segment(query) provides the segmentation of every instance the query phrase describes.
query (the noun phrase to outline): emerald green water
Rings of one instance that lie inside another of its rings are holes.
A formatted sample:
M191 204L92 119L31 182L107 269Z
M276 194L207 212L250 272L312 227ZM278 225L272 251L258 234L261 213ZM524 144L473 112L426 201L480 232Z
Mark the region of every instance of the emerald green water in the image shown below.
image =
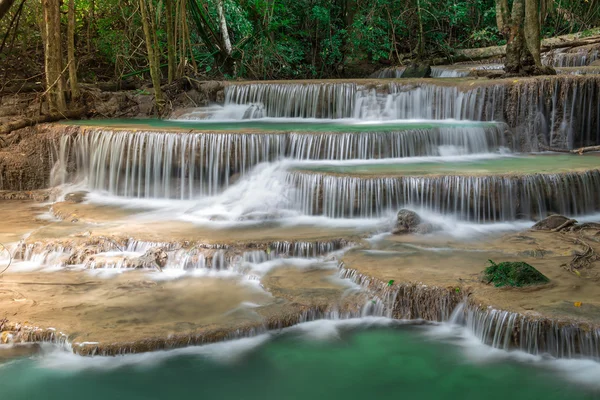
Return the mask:
M505 358L471 361L461 347L430 337L427 333L430 327L403 326L345 330L318 324L314 331L297 330L265 340L251 339L179 351L111 358L82 358L74 355L52 354L36 359L19 360L0 366L1 399L97 400L133 399L342 399L346 400L385 399L543 399L598 399L598 389L569 381L540 361L518 361ZM326 336L328 340L315 340L314 336Z
M467 158L455 157L450 163L446 160L421 162L410 162L410 159L387 163L346 163L334 165L320 164L298 167L294 170L327 173L357 175L377 175L382 176L405 175L413 176L447 174L468 175L522 174L567 172L582 169L595 169L600 168L600 158L599 154L578 155L556 154L547 154L545 155L525 155L513 157L501 157L475 160Z
M108 120L88 120L64 122L72 125L101 127L106 128L111 127L125 129L142 129L191 130L209 132L215 131L232 132L379 132L443 128L482 128L496 126L490 122L450 121L446 122L426 121L396 121L380 123L375 122L369 123L344 122L331 120L327 121L304 120L300 119L283 121L267 120L216 121L210 120L179 121L152 119L112 119Z

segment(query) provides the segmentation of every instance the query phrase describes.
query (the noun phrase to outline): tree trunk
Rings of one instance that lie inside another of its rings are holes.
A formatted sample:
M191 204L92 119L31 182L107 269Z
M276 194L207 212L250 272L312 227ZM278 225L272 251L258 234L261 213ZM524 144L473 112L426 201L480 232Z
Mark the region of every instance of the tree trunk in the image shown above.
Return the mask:
M69 74L69 81L71 93L71 100L74 101L78 99L80 95L77 76L77 65L75 57L75 42L74 38L75 34L75 0L69 0L68 7L68 52Z
M231 56L232 50L232 46L230 40L224 11L223 6L223 0L217 0L217 10L219 21L220 30L222 41L223 48L225 53L228 57Z
M418 42L416 50L418 60L422 60L425 50L424 32L422 18L421 4L420 0L417 0L417 11L419 31L418 38Z
M158 48L155 47L157 42L156 37L156 31L152 29L152 25L149 18L147 4L145 0L139 0L140 10L142 18L142 23L147 49L150 72L153 86L155 93L155 100L158 113L160 114L164 105L164 102L161 88L160 65L159 66Z
M51 112L62 112L67 110L64 90L65 86L63 74L60 23L60 5L59 0L42 0L44 24L45 36L45 57L46 89L46 94Z
M222 44L221 45L221 54L222 62L224 69L224 73L232 75L235 73L234 69L234 65L233 61L231 57L232 53L232 47L228 32L227 23L223 7L223 0L217 0L217 12L219 20L219 26L221 37Z
M3 18L13 4L15 0L0 0L0 21Z
M537 67L541 69L542 67L541 56L540 52L541 42L540 15L540 0L526 0L525 7L525 21L524 32L527 45Z
M168 75L168 83L170 83L175 79L176 65L176 45L174 24L173 3L176 0L165 0L166 12L167 35Z
M508 35L507 44L505 68L505 72L510 75L532 75L536 65L532 55L527 45L524 32L525 18L525 0L514 0L509 24L507 28Z
M88 18L87 33L87 50L88 54L90 54L92 50L91 51L92 32L94 27L95 21L95 0L91 0L90 2L90 6Z
M509 19L510 19L509 12L508 0L496 0L496 17L497 27L499 32L504 35Z

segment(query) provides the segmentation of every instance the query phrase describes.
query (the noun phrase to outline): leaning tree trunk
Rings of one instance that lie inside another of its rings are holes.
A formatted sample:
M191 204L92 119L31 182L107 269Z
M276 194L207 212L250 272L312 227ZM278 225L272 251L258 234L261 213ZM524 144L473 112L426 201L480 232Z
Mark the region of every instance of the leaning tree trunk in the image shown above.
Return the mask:
M46 94L51 112L62 112L66 110L65 90L65 84L63 74L63 69L60 26L60 4L59 0L42 0L44 25L45 52Z
M79 98L80 94L77 75L77 65L75 57L75 42L74 38L75 26L75 0L69 0L68 7L68 49L69 81L71 93L71 99L76 100Z
M139 0L140 9L142 18L142 23L147 49L150 72L154 90L155 92L155 100L158 113L161 114L164 103L161 87L160 70L158 51L159 48L155 47L157 41L156 38L156 33L152 28L149 18L146 0Z
M234 74L234 66L233 61L231 57L232 53L232 47L228 31L226 18L223 7L223 0L217 0L217 12L219 20L219 26L221 37L222 44L221 49L222 49L221 53L222 63L226 74Z

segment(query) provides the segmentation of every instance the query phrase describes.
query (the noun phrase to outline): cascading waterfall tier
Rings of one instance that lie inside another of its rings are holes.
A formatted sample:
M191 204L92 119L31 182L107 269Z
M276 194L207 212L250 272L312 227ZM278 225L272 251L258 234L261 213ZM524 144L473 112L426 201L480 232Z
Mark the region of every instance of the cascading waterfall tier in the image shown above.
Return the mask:
M347 268L341 261L339 267L340 276L353 281L368 291L375 299L370 307L379 309L379 314L398 319L420 319L437 322L446 322L465 327L483 343L498 349L507 350L517 349L535 355L547 354L560 358L588 358L600 360L600 327L588 324L569 321L560 321L526 315L514 312L485 307L473 300L467 289L459 287L447 288L414 283L391 284L363 274L356 270Z
M152 263L139 257L154 249L159 249L167 255L166 264L162 269L183 270L192 270L203 269L240 271L248 263L255 264L286 257L320 257L352 245L353 242L343 238L309 241L274 241L266 243L250 243L233 246L223 244L164 242L151 242L119 238L111 238L102 236L76 240L59 240L24 242L10 250L16 262L24 261L35 265L54 268L78 265L88 269L111 269L154 268Z
M540 218L552 213L568 215L579 215L600 210L600 171L597 167L598 158L594 156L587 159L591 164L589 169L575 172L553 173L490 173L490 175L471 175L467 172L457 175L456 170L461 163L454 163L455 171L444 172L444 166L434 166L437 170L426 172L431 166L418 165L414 167L406 164L399 166L374 165L355 167L363 170L348 171L341 167L314 167L310 170L293 170L288 175L289 182L297 188L296 199L298 205L306 214L323 215L334 218L360 217L364 218L381 217L405 207L416 207L443 214L451 214L462 219L478 222L509 221L522 218L527 219ZM402 167L399 171L387 176L389 168ZM502 161L489 163L490 169ZM544 158L530 160L534 164ZM552 158L545 160L551 163ZM476 169L477 163L471 168Z
M519 151L537 150L538 143L559 147L580 147L600 143L600 76L594 75L581 76L561 75L559 76L512 80L450 82L416 81L385 81L365 80L333 82L329 81L310 83L289 83L271 82L231 84L225 87L226 105L241 104L261 104L263 108L262 116L295 118L422 119L450 119L488 121L504 121L515 130Z
M355 132L225 133L195 133L153 132L83 128L75 135L63 136L60 145L60 165L71 165L71 170L80 179L85 179L89 188L106 191L114 195L147 198L169 198L188 199L217 194L232 183L237 176L246 174L250 168L260 163L286 158L302 160L336 160L393 158L439 155L442 146L454 146L464 153L485 153L496 150L506 143L505 136L506 127L502 124L434 124L382 128L378 131ZM67 182L67 168L55 168L63 173L63 177L54 179L63 183Z
M558 49L550 51L544 54L542 58L542 62L547 65L551 65L557 67L578 67L587 66L600 58L600 45L596 44L594 45L590 45L567 50L565 49Z

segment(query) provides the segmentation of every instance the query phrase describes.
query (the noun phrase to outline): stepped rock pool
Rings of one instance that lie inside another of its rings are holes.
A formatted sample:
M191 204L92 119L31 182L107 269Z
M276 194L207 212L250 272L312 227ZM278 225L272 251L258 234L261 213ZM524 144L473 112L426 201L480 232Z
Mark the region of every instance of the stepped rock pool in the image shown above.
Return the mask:
M198 347L128 356L84 358L58 350L50 350L46 354L13 361L0 365L0 382L3 398L14 400L37 398L64 400L77 399L165 399L186 398L194 395L204 398L235 399L395 399L400 397L426 399L564 399L591 399L598 395L598 381L592 378L599 368L596 363L579 360L557 360L517 353L507 353L485 347L458 328L447 325L410 325L381 318L368 318L346 321L318 321L302 324L279 333Z

